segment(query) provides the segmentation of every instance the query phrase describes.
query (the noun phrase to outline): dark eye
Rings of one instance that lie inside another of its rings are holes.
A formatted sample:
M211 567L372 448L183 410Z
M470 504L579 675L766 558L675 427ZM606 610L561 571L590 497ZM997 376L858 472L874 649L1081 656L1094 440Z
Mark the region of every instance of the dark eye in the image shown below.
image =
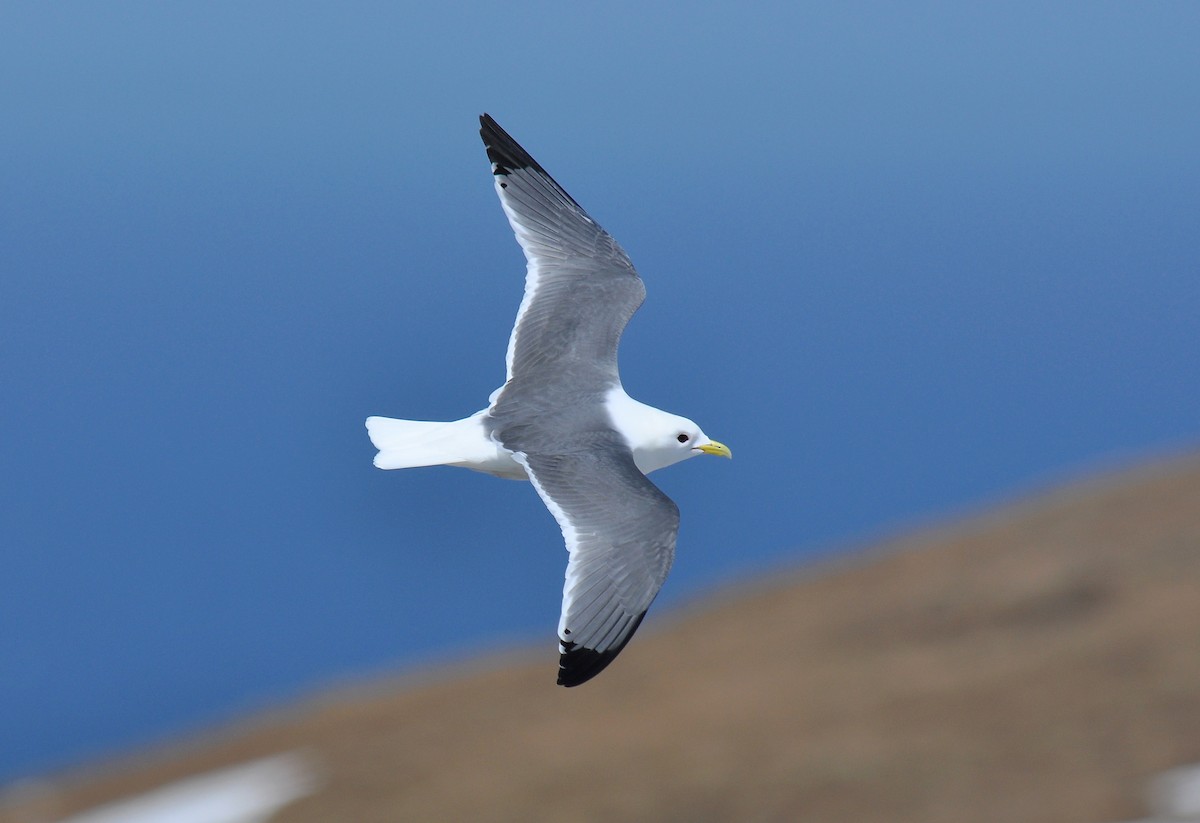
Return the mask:
M688 435L684 433L680 433L677 437L678 442L682 443L686 443L689 439Z

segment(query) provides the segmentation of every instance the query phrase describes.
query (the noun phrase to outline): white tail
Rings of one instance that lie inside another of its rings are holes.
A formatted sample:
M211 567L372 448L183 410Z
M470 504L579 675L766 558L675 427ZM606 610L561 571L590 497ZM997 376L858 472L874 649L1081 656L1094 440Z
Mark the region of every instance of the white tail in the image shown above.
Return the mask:
M458 421L442 422L405 420L374 416L367 418L366 425L371 441L379 451L374 460L374 465L381 469L393 469L440 465L458 465L475 468L498 459L497 446L487 437L478 414Z

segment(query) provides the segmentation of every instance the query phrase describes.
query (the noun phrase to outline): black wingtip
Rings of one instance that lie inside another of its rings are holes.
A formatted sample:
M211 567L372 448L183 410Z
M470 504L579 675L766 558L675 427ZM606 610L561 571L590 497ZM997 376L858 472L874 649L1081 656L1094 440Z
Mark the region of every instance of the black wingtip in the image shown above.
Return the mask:
M544 176L561 189L545 169L509 134L489 114L485 113L480 116L480 135L485 147L495 175L508 175L511 171L521 169L530 169Z
M576 646L572 644L564 644L568 649L560 655L559 670L557 684L566 687L572 687L580 685L595 677L608 666L629 642L647 613L643 612L632 623L628 632L619 644L602 652Z
M493 173L497 175L506 175L517 169L532 169L549 176L524 148L501 127L489 114L485 113L480 116L480 135L486 149L489 159L493 165Z
M492 164L494 175L506 178L515 170L528 170L541 176L554 192L565 202L587 219L591 221L584 210L538 162L487 113L482 113L480 117L480 135L486 149L489 160ZM503 188L507 188L508 183L502 179L498 184Z

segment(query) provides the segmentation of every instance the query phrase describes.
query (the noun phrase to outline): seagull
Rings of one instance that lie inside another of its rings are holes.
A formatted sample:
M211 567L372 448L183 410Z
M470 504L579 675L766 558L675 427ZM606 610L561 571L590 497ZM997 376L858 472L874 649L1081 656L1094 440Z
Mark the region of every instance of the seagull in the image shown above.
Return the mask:
M373 416L365 421L380 470L449 464L506 478L529 480L560 527L569 555L558 632L560 658L557 684L570 687L584 683L604 670L628 643L663 584L673 562L679 524L679 507L647 478L648 473L701 454L731 457L730 448L707 437L694 421L636 401L625 392L618 373L617 350L624 327L644 300L645 286L622 247L486 112L479 119L498 198L527 260L525 291L507 347L505 384L491 394L487 408L453 422L412 421Z

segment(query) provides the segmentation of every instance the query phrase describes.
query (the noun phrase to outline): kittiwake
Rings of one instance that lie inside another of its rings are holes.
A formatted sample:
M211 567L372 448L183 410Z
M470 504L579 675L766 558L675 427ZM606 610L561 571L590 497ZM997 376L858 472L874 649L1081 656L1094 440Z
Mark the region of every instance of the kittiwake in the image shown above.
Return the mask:
M514 479L529 479L560 527L569 553L558 632L560 659L557 683L564 686L577 686L601 672L628 643L663 584L673 561L679 524L679 507L645 477L648 473L700 454L731 456L730 448L707 437L693 421L635 401L623 389L617 366L618 342L626 324L644 300L645 288L626 253L532 157L486 113L480 126L499 200L527 260L525 290L507 348L505 384L491 394L487 408L461 420L446 422L412 421L370 416L365 423L377 453L373 464L382 469L452 465Z

